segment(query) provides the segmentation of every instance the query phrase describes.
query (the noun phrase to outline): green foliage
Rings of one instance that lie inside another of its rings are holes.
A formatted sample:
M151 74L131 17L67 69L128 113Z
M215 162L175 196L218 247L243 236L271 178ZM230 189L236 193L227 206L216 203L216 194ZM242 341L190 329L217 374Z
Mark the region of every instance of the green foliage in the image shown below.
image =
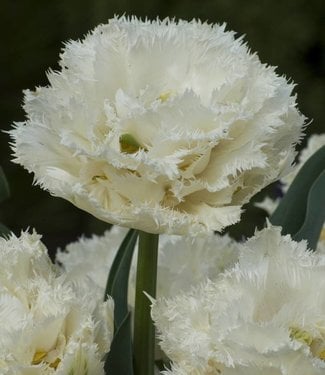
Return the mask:
M324 171L325 165L325 145L311 157L306 162L291 185L287 193L281 201L279 205L270 219L272 224L282 226L282 234L291 234L293 238L297 240L306 239L310 248L315 249L318 241L325 218L325 195L324 197L325 185Z
M9 185L5 176L2 168L0 166L0 203L6 199L9 198L10 194L10 192Z
M324 224L325 218L325 169L316 180L312 186L308 195L306 212L305 219L299 231L294 235L294 240L299 241L303 239L307 239L310 249L316 249L317 243Z
M0 168L0 203L9 198L10 194L9 184L8 183L3 171L1 167ZM7 227L0 223L0 236L7 235L11 232L10 231Z
M122 374L131 375L133 372L131 329L130 316L127 303L129 271L138 234L137 230L130 229L117 252L110 271L105 292L104 300L109 295L113 298L115 307L114 310L114 336L111 347L105 362L105 370L107 374Z
M105 292L104 300L106 300L108 295L113 297L115 305L114 322L116 329L123 322L128 312L127 300L128 284L129 272L133 254L138 234L137 230L130 229L127 234L118 250L109 273L108 279Z
M131 315L129 312L123 321L114 336L111 347L104 365L105 373L108 375L114 374L133 375L132 352L132 345L130 337L131 327Z

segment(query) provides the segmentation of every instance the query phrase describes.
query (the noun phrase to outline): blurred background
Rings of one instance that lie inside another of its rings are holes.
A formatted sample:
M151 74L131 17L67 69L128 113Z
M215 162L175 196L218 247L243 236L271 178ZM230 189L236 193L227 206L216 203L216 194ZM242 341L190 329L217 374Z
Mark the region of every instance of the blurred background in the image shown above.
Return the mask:
M61 247L83 234L89 236L94 233L101 234L109 225L100 222L61 199L52 197L38 187L32 185L33 177L22 168L10 162L9 136L3 131L10 129L12 123L24 120L24 112L21 107L23 89L47 84L46 73L48 68L57 69L58 56L65 40L81 38L90 29L115 15L134 15L151 18L173 17L186 19L199 18L210 22L227 23L227 30L234 30L240 35L244 35L252 51L256 51L263 62L278 66L278 74L284 74L295 82L299 108L313 123L307 128L307 135L325 132L324 117L325 67L325 11L324 0L285 0L281 1L267 0L95 0L57 0L53 1L25 0L1 0L0 24L2 39L1 52L0 99L0 163L7 177L11 191L11 197L0 205L0 221L16 233L27 228L34 228L43 235L43 240L53 253L57 247ZM265 211L248 205L243 223L230 229L231 234L238 238L252 234L256 223L263 226ZM267 189L272 194L276 194L276 185ZM261 195L254 200L261 199Z

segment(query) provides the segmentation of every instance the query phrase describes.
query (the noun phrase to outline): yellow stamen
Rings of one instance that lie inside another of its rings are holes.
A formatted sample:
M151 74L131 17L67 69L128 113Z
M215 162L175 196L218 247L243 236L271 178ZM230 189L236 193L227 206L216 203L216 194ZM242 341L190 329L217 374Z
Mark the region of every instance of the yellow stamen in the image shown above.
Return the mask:
M313 338L311 334L306 331L296 327L291 327L290 330L290 338L294 339L308 345L313 356L325 361L325 352L324 341L323 339L319 337L315 337Z
M325 360L325 349L323 349L323 350L319 352L318 357L319 359L324 360Z
M56 360L49 365L50 367L56 369L61 361L58 357Z
M36 365L40 364L47 355L47 352L43 351L40 351L35 353L32 361L32 365Z
M32 362L32 365L38 365L43 362L46 363L48 363L48 361L46 359L48 352L44 351L37 351L39 352L35 352ZM50 363L49 362L49 367L56 369L61 361L60 358L56 358L52 363Z
M94 181L94 182L98 180L107 180L107 177L104 175L96 175L92 177L92 181Z
M309 346L310 346L313 340L312 336L307 331L299 329L300 328L291 328L290 331L290 336L291 338L306 344Z
M325 242L325 228L323 229L322 230L320 234L320 239L318 240L323 241Z
M170 97L172 93L170 92L172 91L168 91L161 93L158 98L162 101L160 102L166 102Z

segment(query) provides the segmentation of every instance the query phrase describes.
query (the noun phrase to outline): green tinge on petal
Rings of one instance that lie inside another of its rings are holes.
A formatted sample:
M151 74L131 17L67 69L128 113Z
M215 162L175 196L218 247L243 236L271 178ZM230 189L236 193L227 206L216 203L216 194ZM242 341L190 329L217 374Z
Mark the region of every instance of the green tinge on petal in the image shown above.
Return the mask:
M123 152L131 154L136 152L140 150L138 149L145 149L131 134L125 133L127 134L122 134L119 139L120 146L121 152Z

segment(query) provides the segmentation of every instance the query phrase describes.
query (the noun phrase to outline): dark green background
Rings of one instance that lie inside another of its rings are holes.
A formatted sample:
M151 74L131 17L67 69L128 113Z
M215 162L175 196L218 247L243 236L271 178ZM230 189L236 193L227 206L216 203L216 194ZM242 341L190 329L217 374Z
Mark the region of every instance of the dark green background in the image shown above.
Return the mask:
M24 113L21 107L23 89L47 84L45 73L48 68L56 69L58 56L65 40L80 38L90 29L116 14L134 14L139 16L153 18L166 16L187 19L198 18L212 22L227 23L229 29L237 31L239 35L246 34L245 38L252 51L257 51L262 61L279 67L278 72L285 75L297 83L296 91L298 95L299 108L313 123L307 130L307 134L324 132L324 103L325 81L324 77L325 61L324 0L272 0L218 0L210 1L162 0L148 1L62 0L24 1L2 0L0 4L1 12L0 26L2 39L1 48L1 74L0 78L1 96L1 130L8 130L14 121L24 120ZM22 229L35 227L44 236L44 240L51 249L62 246L82 233L101 233L107 224L99 222L62 199L52 197L47 193L32 185L32 177L22 168L11 163L8 135L2 132L0 136L0 162L8 178L11 188L11 198L0 206L0 220L17 233ZM239 238L242 232L252 233L256 220L261 224L265 214L261 209L249 210L246 220L234 233Z

